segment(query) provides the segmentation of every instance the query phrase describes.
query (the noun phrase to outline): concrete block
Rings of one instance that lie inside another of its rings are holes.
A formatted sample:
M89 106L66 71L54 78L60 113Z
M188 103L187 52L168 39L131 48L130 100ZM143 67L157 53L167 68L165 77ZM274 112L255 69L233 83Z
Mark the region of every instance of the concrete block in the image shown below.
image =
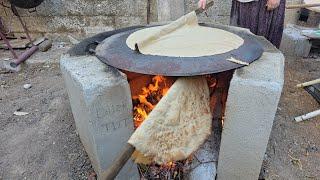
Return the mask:
M104 179L104 172L110 165L114 159L121 150L133 132L132 111L132 103L129 85L125 76L117 70L102 63L94 56L88 56L72 57L65 55L61 57L60 66L66 85L72 110L76 125L77 131L92 163L94 168L98 175L99 179ZM125 167L121 171L116 179L138 179L139 177L137 168L130 159Z
M222 135L217 174L219 180L241 179L252 180L257 180L268 142L281 93L284 81L284 56L278 51L272 52L265 52L261 58L253 63L249 66L242 68L236 70L232 79L230 85L226 108L224 126Z
M293 27L288 26L284 31L283 34L282 41L280 46L280 50L286 55L291 56L302 57L306 57L308 56L311 49L311 43L307 37L302 35L298 29L296 29Z

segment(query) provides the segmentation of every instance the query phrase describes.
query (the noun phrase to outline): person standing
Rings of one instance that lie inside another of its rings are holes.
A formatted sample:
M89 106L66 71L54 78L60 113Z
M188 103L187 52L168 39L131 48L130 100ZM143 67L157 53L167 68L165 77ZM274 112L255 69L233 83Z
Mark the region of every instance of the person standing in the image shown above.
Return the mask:
M231 25L249 29L253 33L257 35L263 36L271 42L275 47L279 48L281 42L284 25L285 7L286 0L232 0L232 4L230 20ZM206 0L199 0L199 7L205 8Z

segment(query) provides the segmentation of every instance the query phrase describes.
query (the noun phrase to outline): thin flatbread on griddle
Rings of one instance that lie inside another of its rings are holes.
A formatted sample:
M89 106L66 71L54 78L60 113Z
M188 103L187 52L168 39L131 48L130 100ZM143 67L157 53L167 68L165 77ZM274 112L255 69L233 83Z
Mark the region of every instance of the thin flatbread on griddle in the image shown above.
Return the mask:
M245 42L242 38L235 34L221 29L209 27L199 26L195 11L183 16L177 20L172 22L168 25L152 27L139 30L133 33L127 38L126 43L128 47L134 50L138 46L139 50L142 54L175 57L197 57L221 54L231 51L240 47Z

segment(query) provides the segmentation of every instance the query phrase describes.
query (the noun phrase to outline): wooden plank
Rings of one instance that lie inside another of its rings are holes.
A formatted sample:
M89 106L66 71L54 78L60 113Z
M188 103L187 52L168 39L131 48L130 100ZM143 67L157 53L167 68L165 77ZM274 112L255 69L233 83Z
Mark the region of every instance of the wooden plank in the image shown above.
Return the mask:
M320 5L320 3L316 3L314 4L295 4L287 5L286 8L289 9L304 8L319 7Z

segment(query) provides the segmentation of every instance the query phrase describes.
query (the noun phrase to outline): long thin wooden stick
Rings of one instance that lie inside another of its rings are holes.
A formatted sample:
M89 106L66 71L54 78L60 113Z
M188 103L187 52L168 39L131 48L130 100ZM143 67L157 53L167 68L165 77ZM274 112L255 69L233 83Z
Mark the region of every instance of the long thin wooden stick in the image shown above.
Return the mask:
M297 87L303 88L304 87L309 86L320 83L320 79L316 79L314 80L302 83L297 85Z
M113 162L111 166L107 169L107 171L103 173L105 176L105 180L114 180L115 178L126 163L128 161L135 150L135 147L127 143L123 150L116 158Z
M316 7L320 6L320 3L316 3L312 4L297 4L287 5L286 8L289 9L303 8L312 7Z

